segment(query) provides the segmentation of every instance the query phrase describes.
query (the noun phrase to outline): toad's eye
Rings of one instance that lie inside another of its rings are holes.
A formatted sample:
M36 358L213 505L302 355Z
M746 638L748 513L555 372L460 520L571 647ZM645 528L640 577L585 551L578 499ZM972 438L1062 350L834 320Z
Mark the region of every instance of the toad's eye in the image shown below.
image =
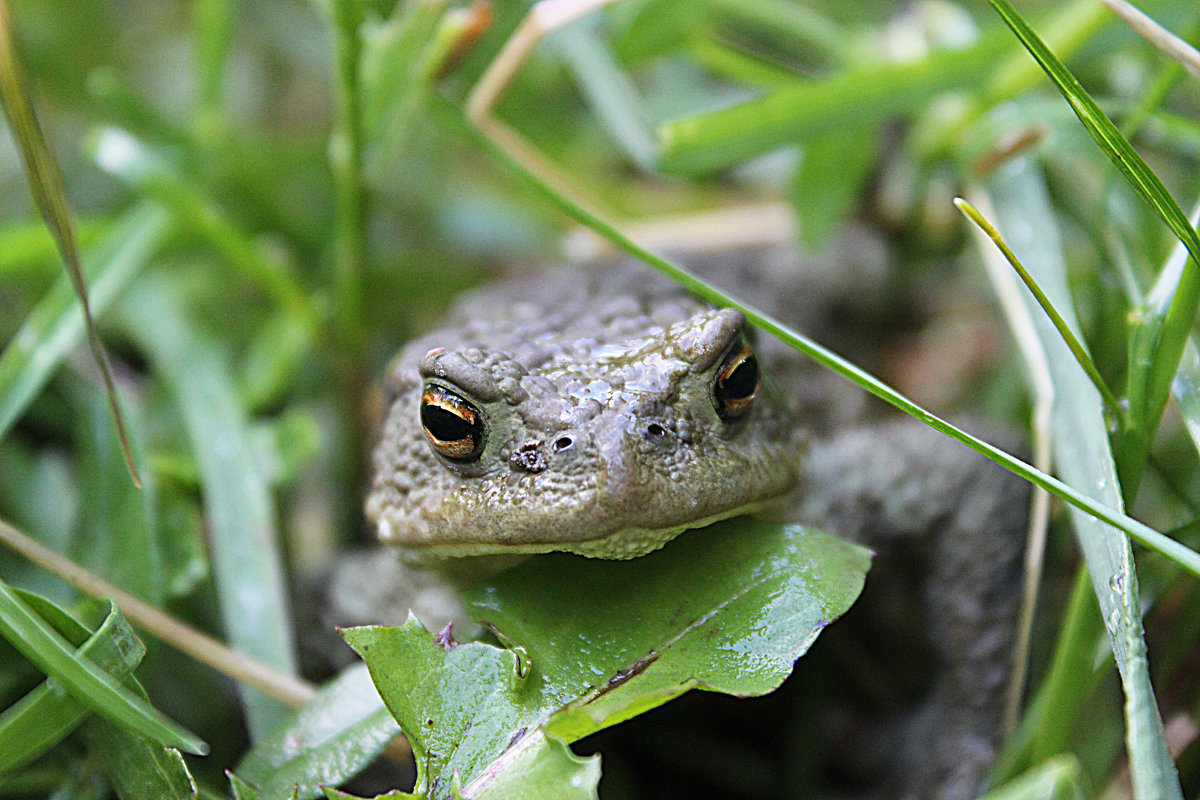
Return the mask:
M486 438L486 423L483 415L478 408L458 394L440 385L428 384L423 389L420 410L420 418L424 434L438 452L447 458L458 461L469 461L477 459L482 453Z
M734 342L717 372L712 391L712 397L715 408L722 419L729 421L742 417L748 412L760 388L760 372L757 360L751 347L740 336Z

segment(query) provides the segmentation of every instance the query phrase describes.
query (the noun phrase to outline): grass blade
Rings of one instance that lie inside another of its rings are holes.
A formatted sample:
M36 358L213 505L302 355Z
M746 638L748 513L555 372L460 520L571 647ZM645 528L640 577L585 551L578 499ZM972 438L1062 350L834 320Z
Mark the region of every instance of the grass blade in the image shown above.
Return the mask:
M156 370L177 399L200 471L210 535L214 577L227 633L233 648L286 673L295 674L293 640L276 529L275 511L265 467L250 445L250 433L231 370L217 344L191 325L184 311L182 286L165 275L147 274L124 295L119 318L153 362ZM253 739L263 736L285 717L286 709L276 701L256 691L242 687Z
M824 135L839 135L841 131L868 122L880 123L899 113L922 106L936 93L977 81L989 74L997 60L1012 44L1001 36L992 35L969 49L939 52L928 58L906 64L878 64L841 72L827 79L797 83L742 104L690 118L665 123L657 129L662 151L660 168L671 173L701 174L723 169L774 149Z
M1150 306L1131 349L1131 366L1128 382L1129 388L1128 437L1119 447L1119 462L1127 496L1131 497L1139 481L1150 439L1164 408L1171 381L1178 367L1186 338L1200 302L1200 281L1196 265L1200 258L1200 236L1161 182L1069 71L1005 0L988 0L1055 84L1099 147L1119 169L1138 193L1163 220L1184 245L1192 257L1176 276L1164 277L1156 287L1155 306Z
M315 796L320 784L339 784L369 764L401 731L380 698L365 665L360 662L352 665L320 689L316 696L285 725L278 728L246 754L236 768L240 776L251 782L269 797L281 797L298 784L305 796Z
M658 145L633 82L616 60L609 43L593 20L577 23L558 32L555 37L556 48L600 122L605 126L625 155L642 170L649 172L658 159Z
M914 403L867 372L767 315L709 285L677 265L641 247L613 225L578 205L527 171L521 164L469 122L461 110L438 94L431 108L440 120L472 141L498 163L518 177L552 206L609 241L618 248L660 271L697 296L716 304L741 310L750 322L881 399L938 431L960 442L1008 470L1100 520L1118 528L1143 545L1162 554L1194 575L1200 578L1200 554L1106 504L1098 502L1067 484L1039 470L1006 452L963 431Z
M164 746L175 747L189 753L200 755L207 754L207 745L193 734L167 718L123 687L109 674L87 660L78 658L67 641L26 605L7 584L0 581L0 634L46 674L54 679L74 697L97 713L124 728L135 732Z
M0 543L81 592L97 598L108 598L123 608L123 615L144 631L234 680L256 688L291 707L299 707L310 701L315 691L307 682L264 665L226 647L220 642L93 574L0 519Z
M1071 518L1108 633L1126 696L1126 727L1128 754L1137 798L1183 798L1168 749L1147 667L1135 565L1128 539L1081 510L1071 509ZM1090 493L1111 507L1122 508L1122 494L1101 399L1056 329L1030 298L1027 303L1054 379L1054 449L1059 473L1073 485L1090 487ZM1059 233L1044 182L1027 159L1016 162L993 177L990 188L995 207L993 217L1014 234L1014 248L1020 251L1032 277L1059 310L1069 327L1077 327L1065 274Z
M802 47L814 48L823 57L836 62L846 60L854 38L852 32L831 18L808 6L782 0L709 0L714 16L728 18L728 24L735 30L751 29L767 33L779 41Z
M20 150L35 204L54 238L68 274L81 303L87 336L93 357L101 373L126 465L135 485L141 484L103 344L96 330L89 305L87 289L80 263L62 177L52 151L43 134L28 92L28 84L18 56L10 11L7 0L0 0L0 99Z
M988 236L1015 271L1032 294L1045 314L1050 320L1075 359L1102 398L1107 413L1117 413L1120 407L1116 398L1108 388L1083 344L1041 287L1005 242L998 230L972 205L962 198L955 198L954 202L957 208Z
M1185 245L1194 259L1200 259L1200 239L1184 213L1160 181L1077 80L1021 17L1005 0L988 0L993 6L1050 78L1065 98L1096 143L1126 177L1134 188Z
M365 4L360 0L329 0L329 11L335 61L334 78L336 105L335 127L330 135L329 158L335 185L336 199L333 238L333 285L336 331L344 349L342 362L359 365L362 339L363 278L366 244L364 202L362 88L360 68L362 43L360 36Z
M1015 778L1021 772L1069 749L1070 737L1100 677L1108 673L1095 669L1096 644L1103 634L1103 626L1093 587L1085 567L1080 567L1059 627L1052 660L1034 698L1027 705L1016 730L1007 740L992 769L991 780L993 784L1002 784Z
M1200 452L1200 352L1194 342L1189 342L1185 348L1180 368L1176 375L1172 385L1172 393L1179 407L1180 413L1195 448Z
M68 735L85 720L90 713L86 706L72 696L57 690L46 680L0 714L0 774L13 771L33 761ZM47 600L19 591L19 596L36 611L74 646L78 655L91 661L115 678L123 680L141 661L146 649L138 642L120 614L110 613L94 634L64 612L48 616L47 606L54 608Z
M1182 361L1184 348L1190 335L1192 324L1200 298L1200 274L1185 247L1176 248L1159 274L1152 289L1138 308L1129 337L1127 388L1127 424L1118 443L1118 455L1127 497L1133 496L1146 463L1151 442ZM1191 219L1200 213L1199 207Z
M851 214L875 166L880 137L880 127L872 125L846 130L842 135L812 140L805 145L800 162L792 178L789 194L792 208L798 221L800 244L811 252L818 252Z
M224 79L232 43L234 25L232 0L198 0L191 4L193 28L196 34L195 50L198 62L199 106L197 117L198 129L204 135L211 136L222 129L224 123L223 94Z
M1063 754L1050 759L1004 785L990 791L980 800L1028 800L1032 798L1043 798L1047 800L1086 800L1094 795L1088 791L1086 776L1078 759L1072 755Z
M428 97L438 73L454 55L455 49L470 22L465 15L447 12L445 0L424 0L420 2L396 5L388 19L379 23L367 23L363 34L361 64L359 70L365 175L394 175L405 150L417 111Z

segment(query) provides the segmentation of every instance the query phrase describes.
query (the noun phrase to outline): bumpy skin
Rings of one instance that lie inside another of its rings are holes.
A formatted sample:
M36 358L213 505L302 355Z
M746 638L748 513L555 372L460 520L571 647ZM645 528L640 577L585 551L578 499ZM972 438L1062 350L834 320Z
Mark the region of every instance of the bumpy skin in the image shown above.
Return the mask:
M883 588L877 606L886 618L899 590L914 589L921 596L932 687L923 702L874 728L855 725L849 769L876 774L881 796L951 800L973 796L994 755L1015 614L1026 485L913 420L864 422L861 394L767 336L755 343L766 385L748 416L731 424L718 418L710 398L714 370L743 322L737 312L713 310L642 267L609 262L497 284L459 302L443 328L406 346L386 375L390 408L374 458L376 473L366 509L383 538L420 563L453 556L561 550L608 558L630 558L657 547L682 530L776 501L789 517L865 543L878 552L865 598ZM690 267L843 352L861 357L860 338L886 302L887 252L871 234L854 229L820 260L800 261L787 246L685 258ZM416 595L400 588L419 574L393 558L365 557L339 563L329 607L342 609L338 624L400 620L410 604L427 623L446 615L452 587L425 576ZM491 429L480 462L462 466L437 455L419 430L418 405L424 383L457 387L483 409ZM919 586L898 586L888 576L916 569ZM572 449L556 454L553 443L570 436ZM450 558L447 564L488 560ZM651 424L668 435L650 435Z
M714 309L640 268L606 269L561 271L481 291L460 302L443 328L408 345L388 369L389 412L374 456L375 476L366 509L382 540L419 559L561 550L601 558L631 558L658 548L683 530L756 509L786 493L797 481L804 433L773 386L764 386L745 417L722 420L712 396L722 359L740 338L751 336L739 311ZM487 432L482 456L466 462L443 456L426 440L418 420L422 391L428 384L449 388L482 410Z

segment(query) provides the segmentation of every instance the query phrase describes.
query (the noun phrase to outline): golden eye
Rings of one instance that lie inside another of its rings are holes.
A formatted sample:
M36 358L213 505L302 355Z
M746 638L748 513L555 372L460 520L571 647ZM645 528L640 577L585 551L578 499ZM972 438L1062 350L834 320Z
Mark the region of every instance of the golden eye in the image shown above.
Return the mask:
M717 372L712 391L713 402L719 416L723 419L729 421L739 418L748 412L759 390L761 381L758 363L753 351L743 338L737 337Z
M466 461L477 459L483 450L486 439L486 424L483 414L471 403L458 394L440 385L428 384L424 388L421 401L420 416L423 432L439 454L453 460Z

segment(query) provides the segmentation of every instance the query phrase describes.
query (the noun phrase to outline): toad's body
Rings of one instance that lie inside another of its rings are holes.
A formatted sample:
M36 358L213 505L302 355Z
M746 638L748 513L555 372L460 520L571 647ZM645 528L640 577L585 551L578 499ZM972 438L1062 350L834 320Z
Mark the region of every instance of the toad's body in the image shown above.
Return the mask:
M651 551L688 528L774 503L791 508L790 517L870 544L882 563L866 592L917 590L926 608L920 630L930 653L933 685L899 745L888 747L890 796L966 797L976 789L994 751L1014 615L1024 486L972 453L914 423L860 423L854 395L768 336L756 342L738 312L711 308L643 267L608 263L583 270L561 270L493 286L462 299L441 329L410 343L390 366L385 382L389 408L374 458L375 476L366 509L383 540L398 547L407 562L440 568L508 554L563 550L594 557L631 558ZM769 248L688 262L764 308L828 340L849 326L821 309L846 310L878 294L885 261L876 242L853 235L819 263L802 265L786 248ZM431 596L434 609L454 601L453 584L392 561L345 562L331 584L342 594L328 605L349 609L335 623L384 621ZM889 581L888 561L918 562L920 587Z

